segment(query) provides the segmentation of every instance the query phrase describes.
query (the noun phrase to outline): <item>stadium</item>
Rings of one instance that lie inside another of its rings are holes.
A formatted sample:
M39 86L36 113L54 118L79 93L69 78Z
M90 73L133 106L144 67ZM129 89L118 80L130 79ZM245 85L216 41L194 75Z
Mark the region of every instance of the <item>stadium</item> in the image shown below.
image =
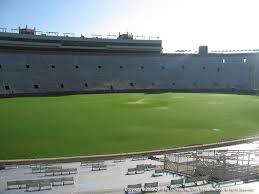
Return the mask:
M258 77L258 59L259 55L256 51L222 52L208 53L208 47L201 46L198 53L176 53L168 54L162 52L162 40L142 40L134 39L132 34L122 34L116 39L57 36L43 34L37 35L35 29L26 28L18 28L18 33L12 33L4 32L0 33L1 47L0 61L1 67L0 75L1 82L0 93L2 97L18 97L1 99L0 115L2 119L1 152L1 159L13 159L46 157L75 156L144 151L195 144L212 143L225 140L256 136L258 129L258 121L256 117L258 106L258 100L256 96ZM10 146L9 137L13 138L16 143Z
M259 188L259 122L258 118L259 108L259 49L227 50L211 50L205 45L198 46L197 51L179 50L172 52L164 52L162 40L157 37L136 36L128 32L104 36L97 35L89 36L77 36L73 33L46 32L26 26L15 29L0 28L0 189L0 193L11 194L28 192L35 193L74 193L78 194L93 193L162 193L220 193L224 187L238 191Z

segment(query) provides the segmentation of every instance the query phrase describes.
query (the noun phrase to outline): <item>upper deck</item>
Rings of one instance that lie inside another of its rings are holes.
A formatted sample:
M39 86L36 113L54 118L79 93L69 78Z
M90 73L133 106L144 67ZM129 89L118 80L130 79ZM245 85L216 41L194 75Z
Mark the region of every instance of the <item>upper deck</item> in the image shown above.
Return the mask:
M140 39L134 39L132 34L121 34L116 38L108 38L109 36L105 38L96 35L95 37L83 37L85 36L78 37L68 36L68 33L64 33L64 36L58 36L58 33L44 33L38 34L34 31L30 29L27 34L27 31L23 29L19 29L19 33L7 32L0 32L0 48L17 49L24 49L47 50L66 50L94 52L120 52L161 53L162 51L162 40Z

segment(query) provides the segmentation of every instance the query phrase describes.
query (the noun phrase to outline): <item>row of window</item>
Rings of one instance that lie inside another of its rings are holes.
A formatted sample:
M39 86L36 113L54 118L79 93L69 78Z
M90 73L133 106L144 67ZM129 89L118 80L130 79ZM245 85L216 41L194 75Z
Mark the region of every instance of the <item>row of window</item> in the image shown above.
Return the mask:
M5 90L10 90L11 89L10 85L4 85ZM40 87L40 85L36 84L34 84L33 87L35 89L39 89ZM66 86L62 83L60 83L59 86L60 88L64 88ZM134 87L135 85L132 81L131 83L130 81L129 86ZM84 83L84 85L87 89L88 86L88 83ZM153 86L157 85L153 82L150 84ZM174 81L172 84L174 87L176 85ZM113 89L113 85L110 85L110 88Z
M75 69L79 69L80 66L79 65L75 65ZM226 59L223 58L222 61L222 63L226 63ZM247 61L247 60L245 57L243 60L243 63L246 63ZM99 65L97 66L99 70L100 69L102 68L102 65ZM27 64L26 67L28 70L30 67L30 65ZM51 68L55 69L55 65L51 65ZM140 69L144 69L144 66L142 65L141 64ZM121 65L120 67L119 65L120 69L121 69L125 68ZM161 66L161 69L165 69L165 67L163 66ZM2 66L0 63L0 68L1 70ZM185 68L183 64L182 69L184 69ZM204 66L203 68L205 68Z
M4 85L5 90L9 90L11 89L9 85ZM41 87L37 84L36 84L34 85L33 86L34 89L38 89ZM64 84L60 83L62 84L59 84L59 86L60 88L64 88L65 87ZM130 84L129 82L129 86L133 87L135 86L134 83L131 82ZM213 85L215 86L219 86L220 84L216 82L214 82ZM114 88L114 86L112 85L110 85L110 89L113 90ZM193 85L195 86L198 84L195 82L193 82ZM88 85L87 83L86 83L84 85L87 89ZM175 86L176 85L174 81L172 84L172 86ZM152 86L155 86L155 83L151 83Z
M25 65L26 68L29 69L32 67L29 65ZM54 65L50 65L51 68L54 69L57 67ZM79 69L80 66L79 65L75 65L75 69ZM102 68L102 65L98 65L97 68L100 69ZM121 65L121 66L118 67L121 69L123 69L125 67ZM144 69L144 65L143 67L141 64L140 69ZM161 66L161 69L165 69L165 67L163 66ZM0 68L1 70L2 66L0 63Z
M57 67L54 65L49 66L53 69L54 69ZM28 65L24 66L28 69L30 68L30 65ZM100 69L103 67L100 65L97 66L99 70ZM75 69L78 69L80 67L77 65L76 64ZM183 69L185 69L185 66L183 65L180 67ZM161 69L163 70L166 68L163 66L161 66ZM124 66L119 66L121 70L122 68L123 70ZM140 69L144 69L144 66L140 66ZM204 66L201 68L204 70L207 68ZM219 66L217 69L218 73L220 70ZM2 67L2 65L0 65L0 70Z

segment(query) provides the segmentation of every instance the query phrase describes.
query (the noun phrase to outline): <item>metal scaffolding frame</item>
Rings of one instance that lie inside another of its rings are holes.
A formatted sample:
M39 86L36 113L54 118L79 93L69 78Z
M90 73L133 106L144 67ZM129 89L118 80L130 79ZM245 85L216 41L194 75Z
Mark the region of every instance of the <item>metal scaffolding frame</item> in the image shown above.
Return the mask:
M244 181L248 180L252 178L259 178L259 150L201 150L197 151L170 154L165 156L164 166L164 170L170 172L186 176L209 176L211 181L217 182L226 181L236 179L241 179Z

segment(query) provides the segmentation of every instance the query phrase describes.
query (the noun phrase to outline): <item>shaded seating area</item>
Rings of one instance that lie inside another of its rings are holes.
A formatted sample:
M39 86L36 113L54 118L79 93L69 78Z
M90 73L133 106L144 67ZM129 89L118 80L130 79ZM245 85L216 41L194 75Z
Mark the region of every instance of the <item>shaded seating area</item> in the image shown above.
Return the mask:
M60 178L43 179L25 180L7 181L7 188L8 190L13 189L26 189L26 191L36 191L47 190L51 189L52 186L62 186L74 184L74 178L72 177L62 177Z
M107 165L101 164L93 164L92 167L92 171L96 171L107 170Z
M45 171L45 176L50 176L65 175L76 174L77 172L77 168L68 168L64 169L62 168L60 169L49 169Z

